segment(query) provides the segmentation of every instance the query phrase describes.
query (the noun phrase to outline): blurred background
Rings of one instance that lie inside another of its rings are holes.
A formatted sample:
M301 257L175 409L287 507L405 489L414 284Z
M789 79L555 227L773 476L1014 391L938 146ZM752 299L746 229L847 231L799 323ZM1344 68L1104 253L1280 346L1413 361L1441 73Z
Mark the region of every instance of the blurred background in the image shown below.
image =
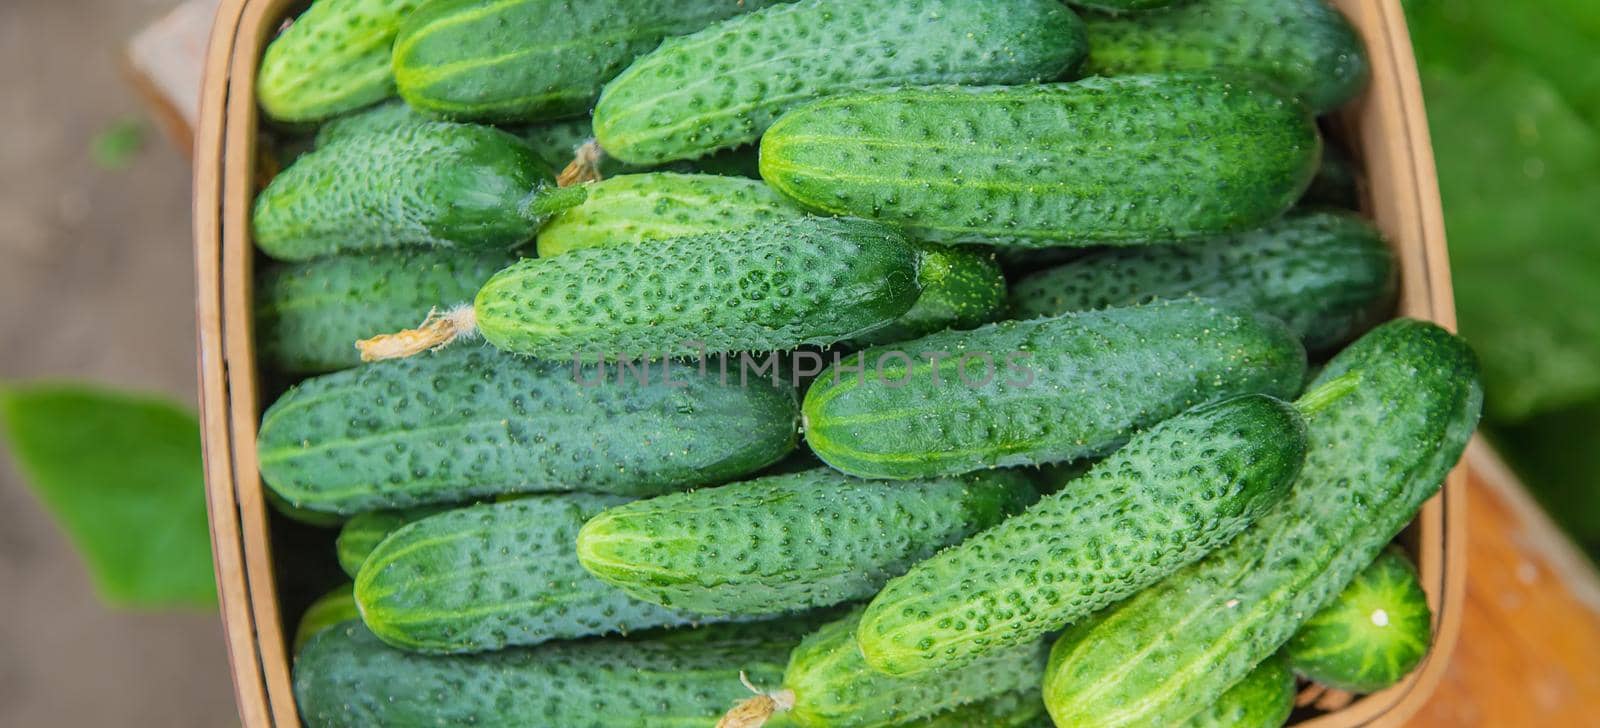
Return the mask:
M176 0L3 0L0 11L0 262L0 428L8 433L0 466L0 715L0 725L220 726L237 723L211 585L194 431L194 322L187 149L163 128L126 53L131 38L171 10ZM1551 515L1591 557L1600 556L1600 163L1600 5L1592 0L1543 0L1535 6L1491 0L1417 0L1405 3L1421 65L1449 230L1461 330L1483 357L1490 398L1485 432Z

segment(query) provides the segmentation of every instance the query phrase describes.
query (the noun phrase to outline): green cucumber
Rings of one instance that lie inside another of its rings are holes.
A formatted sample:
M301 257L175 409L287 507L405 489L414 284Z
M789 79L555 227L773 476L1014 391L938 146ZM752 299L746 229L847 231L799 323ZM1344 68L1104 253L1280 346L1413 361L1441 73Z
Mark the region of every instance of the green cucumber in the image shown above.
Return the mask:
M887 581L923 559L1022 510L1038 498L1031 484L1020 474L999 472L962 479L949 478L907 483L857 480L826 467L628 503L605 511L586 523L576 538L578 559L589 572L636 598L677 609L704 614L758 615L793 611L870 597Z
M1284 648L1291 669L1308 679L1336 689L1359 693L1375 692L1396 684L1422 661L1432 643L1431 614L1415 568L1404 554L1391 546L1355 577L1336 599L1304 623Z
M976 249L927 246L918 275L923 292L911 309L891 323L850 340L849 344L856 347L867 347L917 338L948 329L968 330L1003 318L1007 308L1007 289L1004 275L993 253Z
M1189 0L1068 0L1068 4L1088 10L1115 13L1137 11L1145 11L1162 8L1176 3Z
M538 256L548 257L580 249L742 229L782 220L794 220L804 216L804 212L760 181L723 176L661 172L614 177L591 185L584 203L554 216L538 234ZM930 245L924 251L918 276L923 292L911 309L894 321L848 342L858 347L915 338L948 328L968 329L998 319L1005 311L1005 280L992 254Z
M408 509L370 511L354 515L342 525L335 542L336 557L344 572L354 578L367 557L384 538L407 524L449 509L451 506L422 506Z
M581 188L545 193L554 184L552 173L524 142L503 131L474 125L432 122L336 136L327 144L305 154L271 181L256 199L252 224L256 244L268 255L283 260L304 260L321 256L413 244L474 248L507 248L529 241L547 215L581 200Z
M916 238L943 243L986 243L1031 247L1059 245L1142 244L1252 229L1282 214L1300 197L1315 172L1321 143L1315 124L1302 106L1254 82L1201 73L1088 79L1069 84L999 88L924 88L862 93L830 98L792 111L771 127L761 142L760 165L764 180L813 210L882 220L903 226Z
M402 249L381 253L327 257L306 262L265 267L255 289L256 339L262 361L288 373L320 373L360 365L357 340L415 325L420 312L457 305L472 299L479 287L496 272L518 258L507 251L473 251Z
M1281 728L1295 708L1296 684L1294 675L1280 656L1273 656L1259 664L1240 681L1228 689L1215 703L1183 723L1184 728Z
M550 257L577 250L743 229L776 222L798 220L806 213L758 180L711 175L662 172L611 177L588 186L587 199L581 204L555 215L538 234L537 248L539 257Z
M316 528L340 528L346 521L346 517L340 514L318 511L297 507L289 503L270 489L265 491L265 501L274 512L294 522Z
M348 621L359 619L359 613L353 593L353 584L347 583L335 588L312 602L302 615L296 628L293 643L294 652L298 652L313 637L324 630Z
M699 173L759 179L756 145L748 145L726 150L689 162L680 162L657 166L632 165L601 153L595 171L603 178L655 171L673 171L685 173ZM554 169L563 169L573 162L582 146L593 139L592 123L589 116L541 123L525 127L517 132Z
M524 260L495 275L477 294L474 311L477 328L488 342L503 350L564 361L580 357L669 357L728 351L764 351L840 341L886 324L908 311L921 293L917 277L921 251L892 228L862 220L803 218L733 231L662 240L648 246L613 246L580 250L549 258Z
M605 509L626 502L626 498L588 494L540 495L501 503L475 505L430 516L404 526L382 541L365 560L356 578L355 594L365 625L385 642L408 650L431 653L458 653L500 649L508 646L690 624L701 618L634 599L588 574L580 564L571 544L583 522Z
M1388 316L1397 288L1395 259L1378 230L1351 212L1296 212L1253 231L1180 244L1100 251L1020 281L1012 290L1012 312L1020 319L1194 295L1270 315L1284 321L1311 351L1325 351L1347 342Z
M887 583L866 609L856 635L866 662L880 672L900 677L952 670L988 654L1025 645L1135 593L1228 542L1285 496L1305 457L1304 423L1289 403L1262 395L1249 395L1192 409L1145 430L1060 492L1046 497L1029 509L917 565Z
M1288 496L1231 544L1129 599L1069 628L1054 646L1044 699L1058 725L1169 725L1196 714L1289 640L1305 620L1333 599L1414 516L1423 502L1434 494L1462 452L1477 422L1483 398L1475 357L1461 340L1433 324L1401 319L1373 330L1333 359L1301 403L1323 404L1307 418L1310 445L1306 465ZM1349 389L1352 380L1356 386L1336 401L1326 402L1329 390Z
M1045 659L1044 643L998 652L959 671L918 678L896 678L876 672L865 665L854 634L862 612L858 609L806 637L792 652L779 689L740 706L721 725L727 728L759 727L775 707L786 720L782 725L797 724L805 728L885 728L902 725L964 706L1037 686ZM764 702L766 709L743 714L742 709Z
M719 636L717 627L702 628L706 638L692 641L606 639L555 643L478 655L423 655L390 648L355 621L314 638L294 663L294 691L307 728L407 728L425 726L517 726L521 728L610 728L645 725L667 728L709 728L729 705L750 694L740 683L741 670L753 681L775 681L782 673L784 660L794 641L781 634L772 639Z
M600 146L609 154L630 163L645 164L701 157L715 151L753 142L785 111L810 100L853 90L936 84L1012 84L1057 79L1077 66L1087 51L1082 22L1056 0L1011 0L1002 4L965 0L801 0L726 20L690 35L668 39L607 83L594 108L594 130Z
M421 4L423 0L317 0L268 45L262 59L255 90L260 104L270 117L287 122L316 121L366 106L393 95L396 89L390 69L390 50L403 19Z
M1333 110L1360 93L1369 74L1366 51L1357 33L1341 13L1324 0L1186 0L1159 11L1118 15L1085 15L1091 47L1085 73L1110 76L1173 71L1220 71L1260 75L1305 101L1317 113Z
M971 703L931 717L897 725L897 728L1051 728L1039 691L1035 689L1015 691L975 703Z
M434 120L417 112L401 100L395 99L330 119L318 127L313 144L314 148L325 146L340 138L365 134L390 132L409 127L428 124Z
M393 49L393 73L401 95L414 107L447 118L490 121L531 121L583 114L592 107L603 86L637 57L655 48L663 38L693 32L725 18L761 8L771 0L445 0L433 0L403 23Z
M814 452L831 466L858 477L899 479L968 472L985 468L1069 461L1111 452L1133 432L1200 404L1250 392L1289 397L1298 389L1305 366L1305 352L1283 323L1193 299L993 324L965 332L943 332L909 342L865 350L823 372L806 393L803 408L806 440Z
M532 361L478 346L461 347L405 360L382 362L307 380L285 394L265 412L257 441L262 477L274 491L296 506L346 514L432 503L449 503L497 493L577 490L646 496L742 477L780 459L795 448L797 406L793 391L760 378L744 383L687 366L675 369L672 382L615 382L588 368L575 372L570 364Z

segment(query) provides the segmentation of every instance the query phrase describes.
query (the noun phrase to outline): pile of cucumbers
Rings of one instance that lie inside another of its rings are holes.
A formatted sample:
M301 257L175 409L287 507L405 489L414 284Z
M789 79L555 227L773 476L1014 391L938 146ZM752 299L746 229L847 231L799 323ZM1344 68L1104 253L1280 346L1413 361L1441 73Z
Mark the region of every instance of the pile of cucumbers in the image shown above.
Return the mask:
M1397 264L1380 232L1348 207L1361 196L1349 157L1324 140L1316 118L1354 98L1367 78L1365 50L1349 22L1320 0L318 0L268 46L255 91L279 146L282 169L255 197L251 234L260 251L255 336L270 381L292 382L263 413L256 442L261 477L286 515L339 526L334 558L351 579L306 611L295 644L294 689L307 726L803 726L1280 726L1292 716L1300 681L1359 694L1396 684L1428 655L1433 617L1410 557L1391 543L1441 485L1475 427L1482 399L1474 355L1460 339L1431 323L1393 318Z

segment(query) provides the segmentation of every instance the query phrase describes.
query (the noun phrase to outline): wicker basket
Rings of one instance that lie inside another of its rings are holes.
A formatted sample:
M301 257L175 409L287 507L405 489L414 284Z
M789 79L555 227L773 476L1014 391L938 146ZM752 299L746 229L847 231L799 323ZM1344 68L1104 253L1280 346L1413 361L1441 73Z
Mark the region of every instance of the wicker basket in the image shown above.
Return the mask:
M268 527L269 511L257 469L255 438L260 409L252 327L252 254L248 218L257 178L257 107L252 83L262 51L287 14L301 5L294 0L224 0L216 19L207 56L196 147L194 209L198 296L200 395L213 549L225 631L241 718L246 726L296 726L299 722L292 694L285 622L277 597ZM1454 308L1435 172L1418 77L1400 4L1391 0L1335 0L1360 30L1372 57L1372 81L1366 93L1342 114L1342 131L1364 167L1364 209L1396 247L1403 275L1398 313L1454 328ZM1402 537L1416 557L1435 620L1436 642L1426 662L1400 685L1298 724L1320 728L1400 724L1420 707L1441 679L1459 630L1464 588L1465 486L1459 470Z

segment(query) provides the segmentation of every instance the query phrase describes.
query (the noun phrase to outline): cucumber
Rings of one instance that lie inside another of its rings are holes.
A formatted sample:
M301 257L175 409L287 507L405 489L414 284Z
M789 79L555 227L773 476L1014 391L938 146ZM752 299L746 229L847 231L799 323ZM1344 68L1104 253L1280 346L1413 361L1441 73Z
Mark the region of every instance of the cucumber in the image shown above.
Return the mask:
M1146 11L1165 7L1175 3L1189 0L1069 0L1069 4L1087 10L1114 13L1136 11Z
M1371 693L1396 684L1422 661L1431 644L1431 613L1414 565L1400 552L1391 546L1355 577L1336 599L1304 623L1284 648L1290 667L1304 677L1330 687L1356 693Z
M699 614L761 615L830 605L871 596L889 579L938 551L1017 513L1038 498L1031 484L1020 474L1001 472L963 479L946 478L912 483L861 481L825 467L623 504L598 514L577 535L577 558L590 573L638 599Z
M296 628L293 643L294 652L298 652L313 637L324 630L348 621L359 619L359 614L353 594L353 584L347 583L335 588L312 602L302 615Z
M357 514L344 523L335 541L336 558L344 572L354 578L367 557L384 538L405 525L449 509L449 506L422 506L408 509L372 511Z
M993 253L970 248L955 248L927 245L918 275L923 292L911 309L891 323L850 340L849 344L855 347L866 347L913 339L947 329L968 330L1004 317L1007 309L1007 290L1004 276Z
M1101 251L1022 280L1012 290L1012 311L1019 319L1195 295L1267 314L1284 321L1312 352L1325 351L1347 342L1389 315L1397 289L1396 263L1380 232L1351 212L1296 212L1253 231L1182 244Z
M1301 403L1325 401L1327 392L1357 382L1353 390L1307 417L1310 446L1306 465L1288 497L1231 544L1135 596L1068 629L1054 645L1044 698L1057 724L1167 725L1197 714L1291 638L1303 622L1335 597L1413 517L1423 502L1435 492L1464 449L1481 410L1482 391L1474 355L1462 341L1437 326L1413 320L1397 320L1373 330L1333 359Z
M306 262L265 267L255 289L256 339L262 361L288 373L319 373L357 366L361 362L354 341L415 324L419 311L447 307L471 300L480 286L499 270L518 258L506 251L467 251L420 249L401 249L382 253L327 257Z
M816 210L901 224L914 237L940 243L986 243L1027 247L1138 244L1247 230L1279 216L1301 196L1316 170L1320 146L1317 128L1302 106L1258 83L1200 73L1087 79L1073 83L1007 88L926 88L860 93L822 100L787 113L761 138L761 175L777 190Z
M1011 692L979 702L971 703L931 717L897 725L906 728L1052 728L1037 688Z
M1294 708L1296 693L1295 677L1280 657L1274 656L1259 664L1240 681L1223 693L1219 700L1182 724L1186 728L1278 728L1284 725Z
M540 495L501 503L470 506L427 517L398 529L378 545L363 564L355 581L355 594L365 625L386 643L415 652L460 653L693 623L698 617L637 600L589 575L579 563L571 543L584 521L603 510L626 502L624 497L585 494Z
M577 250L743 229L781 221L794 221L806 213L758 180L711 175L661 172L612 177L590 185L585 202L555 215L538 234L537 248L539 257L550 257Z
M538 234L538 255L545 258L580 249L742 229L805 216L803 211L759 181L722 176L663 172L614 177L591 185L585 203L554 216ZM859 347L914 338L948 328L972 328L1000 317L1005 309L1005 280L992 255L974 250L927 246L917 275L923 292L911 309L894 321L848 342Z
M388 647L355 621L323 633L307 646L295 663L293 688L307 728L407 728L421 726L518 726L522 728L609 728L644 725L666 728L709 728L726 708L749 693L739 682L741 669L754 681L775 681L782 673L785 658L794 641L781 635L774 639L717 636L715 626L695 631L711 633L697 641L591 640L557 643L478 655L420 655Z
M857 632L859 646L870 667L890 675L909 676L956 669L986 654L1025 645L1135 593L1226 543L1285 496L1305 457L1304 423L1290 404L1262 395L1248 395L1192 409L1142 432L1060 492L1046 497L1023 513L921 563L888 582L867 607Z
M431 122L339 136L303 156L271 181L256 199L252 223L256 245L273 258L295 261L335 254L415 244L485 249L504 249L530 240L547 215L581 200L582 188L545 193L554 184L552 173L524 142L505 132L475 125Z
M855 336L890 322L910 309L921 292L917 278L920 250L891 228L862 220L803 218L733 231L662 240L649 246L616 246L578 250L550 258L523 260L496 275L480 289L475 302L475 323L485 339L500 349L568 362L576 357L672 357L717 352L787 349L804 344L825 344Z
M433 0L406 20L394 45L393 71L401 96L414 107L447 118L490 121L531 121L583 114L591 108L602 86L638 56L653 50L664 37L693 32L722 19L761 8L771 0Z
M1133 432L1200 404L1250 392L1289 397L1299 388L1306 355L1282 323L1194 299L993 324L966 332L946 332L899 344L865 350L823 372L806 393L803 408L806 439L812 450L829 465L858 477L900 479L969 472L985 468L1069 461L1113 451Z
M384 362L310 379L287 392L265 412L257 440L262 477L274 491L296 506L343 514L424 504L456 502L490 494L580 489L636 496L654 495L738 478L779 460L795 447L797 407L793 391L760 378L744 383L687 366L674 369L673 382L601 382L596 372L560 363L541 363L479 347L465 346L406 360Z
M395 94L395 84L390 69L390 50L403 19L421 4L423 0L317 0L268 46L263 56L255 90L260 104L269 116L287 122L317 121L380 101Z
M1160 11L1119 15L1084 15L1091 47L1085 73L1109 76L1175 71L1219 71L1263 76L1299 98L1319 114L1334 109L1359 94L1368 79L1369 66L1365 48L1350 22L1325 0L1185 0Z
M866 665L856 644L855 629L861 615L858 609L806 637L791 653L780 689L739 706L718 725L722 728L754 728L776 709L786 721L783 725L796 724L805 728L888 728L1038 685L1045 655L1042 643L1004 651L978 661L960 671L920 678L897 678L875 672Z
M409 127L430 124L433 120L419 113L399 99L394 99L361 110L345 114L328 120L319 126L314 138L313 147L325 146L340 138L365 134L390 132Z
M293 522L321 529L332 528L340 528L346 521L345 516L335 513L320 512L297 507L289 503L269 489L265 491L265 501L274 512Z
M632 165L603 154L599 158L594 171L602 178L656 171L673 171L683 173L698 173L759 179L757 148L754 144L721 151L699 159L654 166ZM527 125L516 132L554 169L563 169L575 160L581 147L593 139L592 123L589 116Z
M694 34L670 39L636 61L605 86L594 109L594 130L600 146L610 155L634 164L654 164L675 159L689 159L756 141L780 114L809 100L852 90L935 84L1012 84L1057 79L1077 66L1087 51L1082 22L1056 0L1012 0L1001 4L966 0L804 0L725 20Z

